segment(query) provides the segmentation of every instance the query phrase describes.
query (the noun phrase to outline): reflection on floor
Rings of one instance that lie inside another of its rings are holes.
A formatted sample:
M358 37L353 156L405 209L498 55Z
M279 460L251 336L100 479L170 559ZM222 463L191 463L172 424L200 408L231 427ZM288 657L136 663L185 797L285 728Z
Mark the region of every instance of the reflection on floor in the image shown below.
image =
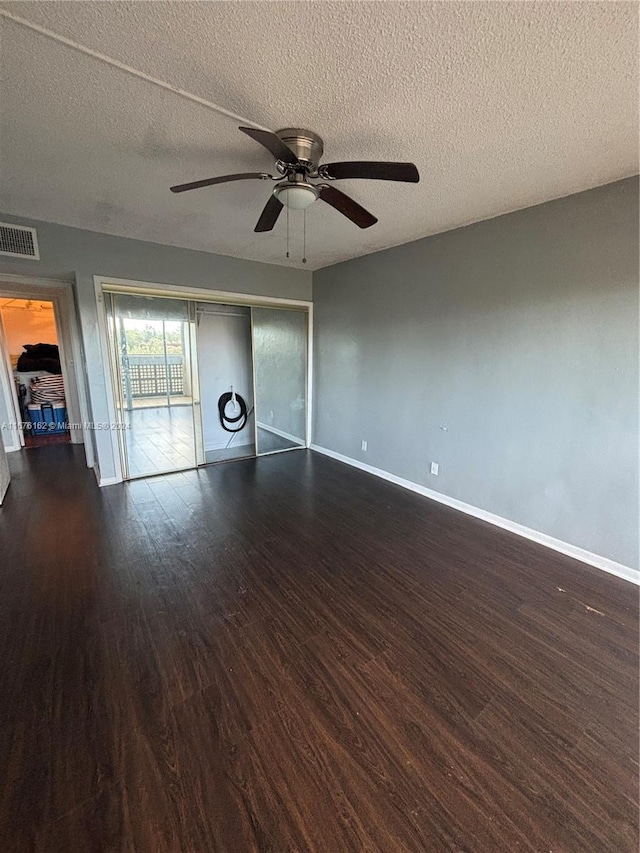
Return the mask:
M276 434L268 430L258 427L258 449L260 454L293 448L302 446L298 443L290 440L282 436Z
M129 465L129 476L133 478L195 467L194 432L192 409L189 405L135 409L125 413L127 454ZM232 443L228 448L207 451L205 460L208 464L256 455L254 443L248 444L243 437L244 444L236 446ZM258 451L260 455L302 446L295 442L259 427L258 432Z
M254 456L256 455L256 449L254 443L235 446L232 441L230 446L226 448L207 451L205 455L207 464ZM302 446L301 445L258 426L258 452L262 454L294 448Z
M134 478L151 474L195 467L194 430L192 408L188 406L174 406L138 409L125 413L127 451L130 476Z

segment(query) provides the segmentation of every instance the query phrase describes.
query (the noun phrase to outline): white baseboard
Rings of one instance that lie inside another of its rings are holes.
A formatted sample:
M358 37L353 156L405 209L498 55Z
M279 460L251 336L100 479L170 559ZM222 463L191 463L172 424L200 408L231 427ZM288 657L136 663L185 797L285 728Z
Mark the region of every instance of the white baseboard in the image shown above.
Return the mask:
M260 428L284 438L291 441L300 446L305 446L305 442L298 437L292 435L276 428L270 425L259 422L256 425Z
M110 478L101 478L99 482L99 486L102 487L111 485L120 484L124 481L117 477L112 477Z
M312 450L364 471L450 507L540 544L640 586L640 571L588 551L489 512L445 495L418 484L318 445L311 444Z
M115 477L104 478L101 476L99 468L96 463L93 467L94 472L99 487L118 484L123 482L121 478Z

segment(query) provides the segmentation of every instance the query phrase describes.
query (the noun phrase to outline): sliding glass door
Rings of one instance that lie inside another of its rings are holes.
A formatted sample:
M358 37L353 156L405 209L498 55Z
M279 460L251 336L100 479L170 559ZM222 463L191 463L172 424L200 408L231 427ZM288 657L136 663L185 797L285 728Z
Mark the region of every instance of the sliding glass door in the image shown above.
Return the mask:
M197 376L193 363L194 314L192 304L184 300L113 293L106 295L115 396L119 419L125 426L121 434L121 450L125 478L129 479L191 468L197 464L197 446L201 445L196 427L199 417L194 417L194 406L199 404Z
M252 334L255 380L255 394L257 453L261 455L304 447L306 443L307 369L307 313L295 310L253 307L252 312Z

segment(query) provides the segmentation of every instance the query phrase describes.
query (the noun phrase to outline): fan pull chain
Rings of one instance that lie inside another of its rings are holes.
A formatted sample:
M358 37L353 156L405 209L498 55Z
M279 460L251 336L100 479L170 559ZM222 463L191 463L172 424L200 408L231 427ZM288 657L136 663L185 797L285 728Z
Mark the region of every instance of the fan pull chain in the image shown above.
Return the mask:
M307 263L306 252L306 208L303 211L303 254L302 263L305 264Z
M286 257L288 260L289 256L289 208L287 205L286 210Z

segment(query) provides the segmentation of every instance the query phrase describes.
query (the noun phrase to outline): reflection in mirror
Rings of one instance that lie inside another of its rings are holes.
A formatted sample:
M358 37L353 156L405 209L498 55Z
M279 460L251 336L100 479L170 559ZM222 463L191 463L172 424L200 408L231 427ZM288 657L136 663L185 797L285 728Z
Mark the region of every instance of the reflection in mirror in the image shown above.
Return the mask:
M298 311L267 308L253 308L253 345L255 372L255 395L257 422L258 453L262 454L302 447L306 444L306 409L307 313Z

